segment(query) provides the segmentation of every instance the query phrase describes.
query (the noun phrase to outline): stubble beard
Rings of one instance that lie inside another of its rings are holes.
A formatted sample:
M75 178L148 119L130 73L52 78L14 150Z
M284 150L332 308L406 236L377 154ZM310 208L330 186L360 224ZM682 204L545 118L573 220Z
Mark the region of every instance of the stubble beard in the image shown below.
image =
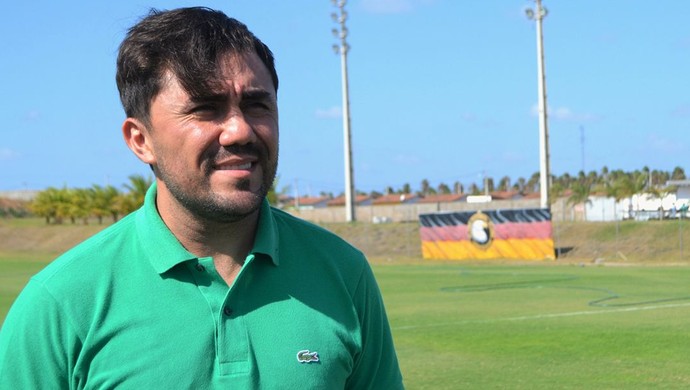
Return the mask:
M174 199L195 218L217 223L230 223L240 221L258 210L266 197L274 181L277 171L277 155L274 160L262 157L260 165L263 175L261 184L258 190L252 192L250 179L244 179L237 182L230 196L224 196L212 190L209 183L199 186L194 183L185 183L174 174L169 174L170 170L166 169L166 165L163 161L156 170L159 179L163 182ZM209 178L210 171L204 177Z

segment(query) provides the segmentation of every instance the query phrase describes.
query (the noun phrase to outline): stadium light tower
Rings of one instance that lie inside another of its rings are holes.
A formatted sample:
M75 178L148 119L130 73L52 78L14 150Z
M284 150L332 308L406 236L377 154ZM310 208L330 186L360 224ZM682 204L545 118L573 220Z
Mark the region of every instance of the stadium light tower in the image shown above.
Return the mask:
M345 0L331 0L334 6L338 8L338 12L332 13L331 16L338 27L333 29L333 35L339 39L339 43L332 46L336 54L340 53L340 61L342 73L343 95L343 133L345 153L345 221L352 222L356 221L355 210L355 204L354 191L355 193L354 170L352 167L352 136L350 132L350 94L348 89L347 74L347 52L351 49L347 42L347 27L344 26L347 19L347 12L345 12Z
M343 95L343 133L345 153L345 221L352 222L356 221L355 212L355 204L354 191L355 193L354 170L352 167L352 136L350 133L350 94L348 89L347 74L347 52L351 49L347 42L347 27L344 26L347 19L347 12L345 12L345 0L330 0L337 9L338 7L338 12L333 12L331 16L338 27L333 29L333 35L339 39L339 43L332 46L336 54L340 53L340 61L342 73Z
M542 20L547 14L547 10L541 6L541 0L535 0L536 5L535 9L527 8L525 12L528 18L536 21L537 41L538 87L539 130L540 150L540 180L541 208L550 208L550 173L549 160L550 158L549 149L547 115L546 92L544 65L544 56L542 32Z
M350 121L349 98L348 82L347 59L347 54L350 48L346 40L348 31L345 25L347 14L344 8L347 0L332 0L332 4L339 10L331 14L333 20L339 27L332 30L335 37L339 39L339 43L333 45L334 52L341 55L342 90L343 110L344 153L345 171L345 201L346 221L351 222L356 221L355 209L354 186L352 156Z

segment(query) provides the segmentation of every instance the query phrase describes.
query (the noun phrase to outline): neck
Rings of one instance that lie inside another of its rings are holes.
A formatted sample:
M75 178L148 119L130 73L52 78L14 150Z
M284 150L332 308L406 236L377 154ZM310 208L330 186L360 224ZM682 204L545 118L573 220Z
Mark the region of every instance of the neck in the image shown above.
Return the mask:
M223 222L206 219L195 214L183 206L165 191L159 191L156 201L158 211L163 221L173 234L188 251L198 257L213 257L217 267L241 266L253 245L258 223L259 209L239 220L231 222Z

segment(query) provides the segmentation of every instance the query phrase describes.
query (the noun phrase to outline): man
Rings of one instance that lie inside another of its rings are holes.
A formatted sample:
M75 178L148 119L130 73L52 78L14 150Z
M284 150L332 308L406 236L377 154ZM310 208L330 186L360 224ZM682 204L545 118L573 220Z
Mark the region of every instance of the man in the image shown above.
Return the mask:
M30 281L11 308L0 334L0 388L85 388L162 389L177 388L294 389L395 389L403 386L380 293L364 256L340 239L323 230L270 207L265 198L277 171L278 151L277 77L271 51L239 22L209 8L189 8L163 12L153 11L129 31L118 52L117 82L126 116L122 129L126 143L139 159L151 166L156 177L142 208L59 257Z

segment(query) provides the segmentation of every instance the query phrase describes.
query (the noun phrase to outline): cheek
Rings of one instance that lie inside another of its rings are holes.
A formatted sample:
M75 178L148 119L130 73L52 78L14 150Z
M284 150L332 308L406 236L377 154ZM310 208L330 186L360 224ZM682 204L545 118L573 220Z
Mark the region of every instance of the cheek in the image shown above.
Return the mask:
M277 126L265 126L259 127L256 131L257 135L273 158L277 156L279 144L279 132Z

